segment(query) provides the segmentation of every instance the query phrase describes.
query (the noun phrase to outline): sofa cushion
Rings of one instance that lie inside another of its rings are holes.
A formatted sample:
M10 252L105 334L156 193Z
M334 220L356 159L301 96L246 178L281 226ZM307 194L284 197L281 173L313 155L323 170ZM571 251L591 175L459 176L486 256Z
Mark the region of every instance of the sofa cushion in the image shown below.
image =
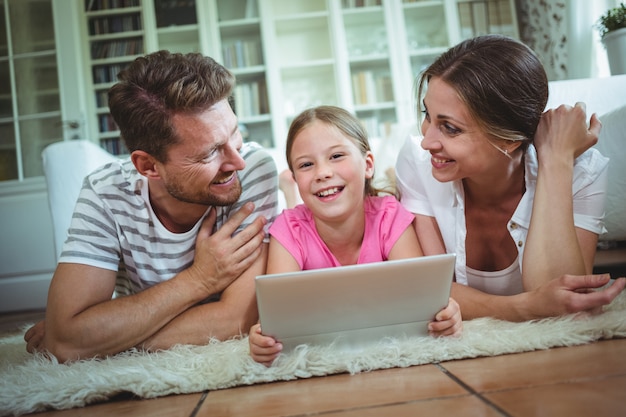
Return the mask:
M601 153L609 158L607 194L605 213L605 225L608 232L600 236L600 241L619 240L626 241L626 124L626 104L600 116L602 127L598 142L595 146Z

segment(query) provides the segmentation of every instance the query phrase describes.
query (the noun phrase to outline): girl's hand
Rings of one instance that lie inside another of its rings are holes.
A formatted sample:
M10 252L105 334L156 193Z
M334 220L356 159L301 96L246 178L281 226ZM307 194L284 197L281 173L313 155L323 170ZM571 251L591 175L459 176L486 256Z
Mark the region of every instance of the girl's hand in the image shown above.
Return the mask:
M460 308L457 302L451 297L448 304L445 308L438 312L434 320L429 323L428 328L430 335L435 337L444 336L459 336L462 334L463 326Z
M261 332L261 328L259 322L251 327L249 334L249 339L250 353L253 359L254 360L269 367L273 362L282 350L283 346L272 337L263 335Z

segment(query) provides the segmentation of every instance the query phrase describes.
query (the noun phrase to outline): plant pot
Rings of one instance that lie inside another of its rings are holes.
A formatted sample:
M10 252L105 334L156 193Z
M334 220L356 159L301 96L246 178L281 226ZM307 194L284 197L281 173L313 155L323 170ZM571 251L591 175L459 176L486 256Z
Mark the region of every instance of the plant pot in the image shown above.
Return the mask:
M626 74L626 28L622 28L608 33L601 39L606 49L610 68L612 75L622 74Z

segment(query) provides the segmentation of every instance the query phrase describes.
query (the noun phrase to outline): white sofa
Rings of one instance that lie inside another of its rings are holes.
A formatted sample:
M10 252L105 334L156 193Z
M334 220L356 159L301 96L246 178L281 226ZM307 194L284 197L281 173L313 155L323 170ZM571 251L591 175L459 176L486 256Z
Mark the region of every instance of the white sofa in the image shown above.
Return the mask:
M603 125L599 140L596 146L604 155L610 158L609 167L609 176L605 214L605 224L608 232L600 236L599 249L596 256L596 270L603 272L614 272L623 275L626 270L626 74L603 78L556 81L549 84L550 92L548 107L555 107L562 103L572 105L579 101L585 102L588 114L597 113Z

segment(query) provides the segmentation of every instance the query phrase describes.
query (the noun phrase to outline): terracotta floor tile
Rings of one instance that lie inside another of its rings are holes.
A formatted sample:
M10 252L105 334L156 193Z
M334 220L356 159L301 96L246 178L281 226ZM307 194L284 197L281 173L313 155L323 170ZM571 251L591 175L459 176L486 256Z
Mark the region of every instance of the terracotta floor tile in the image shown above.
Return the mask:
M358 408L341 412L323 414L323 417L392 417L439 416L452 416L457 417L466 416L497 417L502 415L499 412L475 396L468 395L464 395L459 397L431 399L398 404L365 408Z
M393 404L424 399L465 395L466 391L433 365L425 365L399 369L382 370L354 375L344 374L321 378L315 378L235 388L210 392L198 412L198 417L207 416L256 416L283 416L308 414L374 406L384 404Z
M42 413L29 414L28 417L81 417L85 416L94 417L144 417L148 416L153 417L186 417L191 416L203 395L201 392L196 394L180 395L175 395L151 399L130 399L118 397L108 402L90 405L82 408L77 408L66 410L44 412Z
M0 313L0 335L6 335L16 333L21 331L22 327L32 324L44 319L45 315L45 311L36 310L31 311L27 311L15 313Z
M626 375L626 339L614 339L568 348L560 348L516 354L447 362L440 364L448 371L477 392L526 387L619 375Z
M512 416L549 416L586 417L590 416L601 417L617 416L622 417L626 415L626 376L617 376L603 379L534 387L485 394L485 397Z

